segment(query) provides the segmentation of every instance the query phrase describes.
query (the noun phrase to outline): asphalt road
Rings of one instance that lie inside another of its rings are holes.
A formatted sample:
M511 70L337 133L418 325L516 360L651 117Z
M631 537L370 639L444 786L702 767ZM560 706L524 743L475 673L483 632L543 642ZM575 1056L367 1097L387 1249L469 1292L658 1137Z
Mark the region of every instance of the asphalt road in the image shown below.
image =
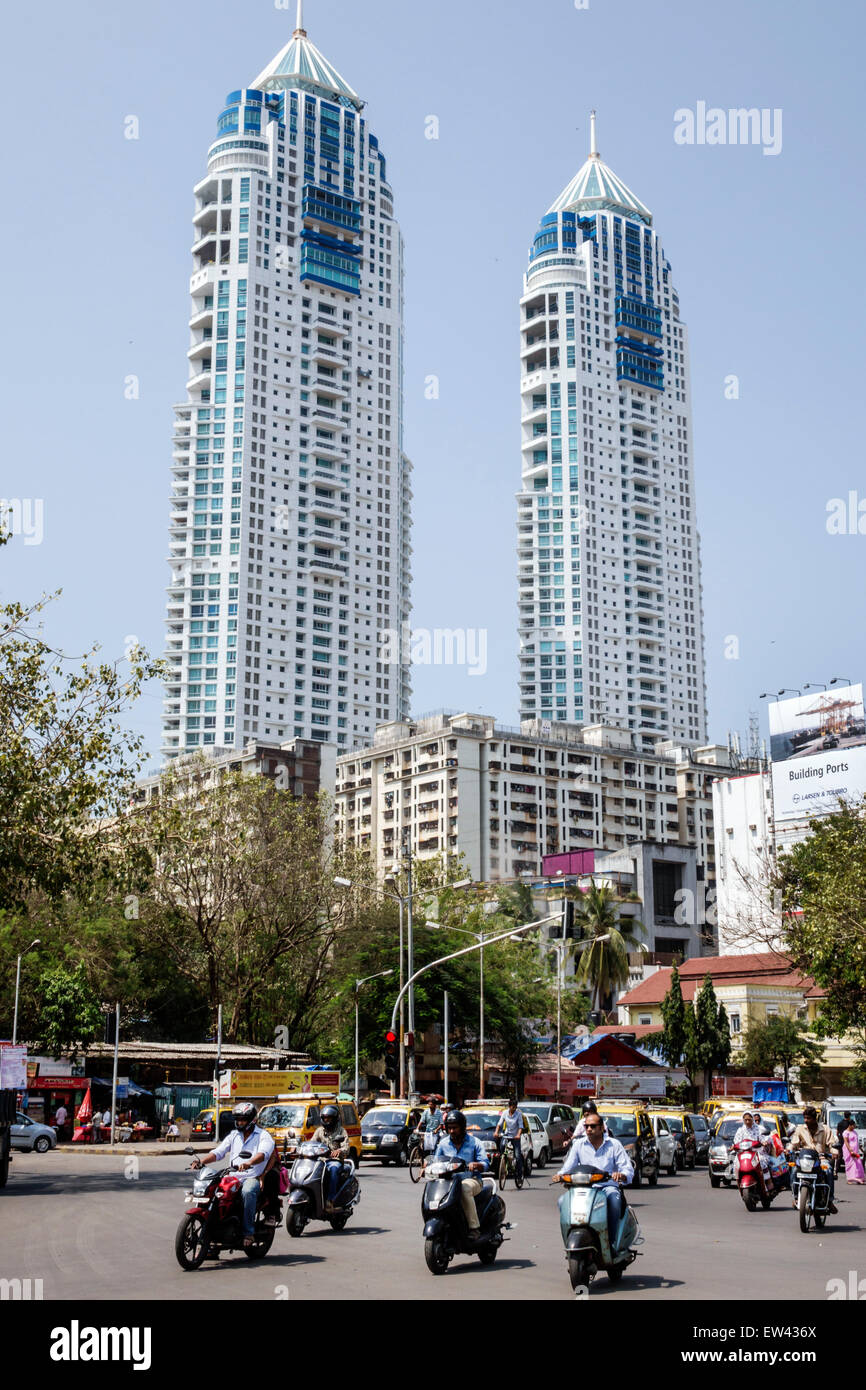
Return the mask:
M458 1257L444 1276L433 1277L424 1265L419 1186L412 1186L407 1171L362 1165L362 1200L343 1233L315 1223L296 1241L281 1228L265 1262L251 1264L241 1253L226 1255L194 1272L182 1272L173 1255L174 1233L184 1207L186 1157L51 1153L15 1155L8 1186L0 1195L0 1277L41 1279L45 1300L221 1299L400 1300L572 1299L560 1239L552 1166L534 1176L520 1193L509 1183L504 1194L508 1218L516 1223L494 1266L485 1269L476 1258ZM838 1214L823 1231L802 1235L788 1198L778 1198L769 1212L747 1213L735 1189L711 1189L705 1167L630 1194L646 1240L641 1255L615 1290L601 1274L592 1286L592 1300L826 1300L828 1280L866 1274L866 1189L837 1183Z

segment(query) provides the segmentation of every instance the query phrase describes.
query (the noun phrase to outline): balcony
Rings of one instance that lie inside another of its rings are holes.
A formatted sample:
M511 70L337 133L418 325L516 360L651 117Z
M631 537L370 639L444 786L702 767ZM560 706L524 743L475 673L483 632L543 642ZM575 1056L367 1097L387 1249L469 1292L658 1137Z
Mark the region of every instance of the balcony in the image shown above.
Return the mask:
M200 360L207 358L209 361L212 352L213 342L212 334L208 332L188 349L187 354L190 361Z

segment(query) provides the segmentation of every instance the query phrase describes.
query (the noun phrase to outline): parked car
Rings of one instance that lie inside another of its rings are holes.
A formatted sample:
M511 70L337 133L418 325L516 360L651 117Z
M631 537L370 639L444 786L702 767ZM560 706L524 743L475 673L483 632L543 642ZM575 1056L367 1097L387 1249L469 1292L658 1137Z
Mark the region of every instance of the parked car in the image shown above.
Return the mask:
M677 1107L667 1108L660 1107L654 1112L665 1120L676 1144L678 1169L695 1169L697 1158L697 1145L690 1117Z
M23 1151L33 1151L43 1153L57 1146L56 1132L54 1128L35 1122L23 1112L17 1110L14 1122L11 1126L11 1148Z
M696 1145L696 1162L702 1164L709 1163L709 1150L711 1138L710 1123L705 1115L697 1113L687 1113L686 1118L690 1122Z
M537 1116L545 1127L548 1137L551 1157L563 1154L567 1149L572 1137L576 1123L575 1113L571 1107L561 1104L520 1100L519 1107L525 1114L532 1113Z
M388 1104L374 1106L361 1118L361 1158L376 1158L384 1164L391 1163L398 1167L404 1166L408 1161L410 1135L417 1125L421 1115L420 1108L398 1100Z
M644 1179L652 1186L657 1185L660 1169L659 1152L648 1113L643 1107L627 1102L602 1102L600 1113L609 1133L618 1139L628 1154L634 1166L633 1187L640 1187Z
M821 744L822 749L833 749L839 747L839 741L835 734L830 733L825 736Z

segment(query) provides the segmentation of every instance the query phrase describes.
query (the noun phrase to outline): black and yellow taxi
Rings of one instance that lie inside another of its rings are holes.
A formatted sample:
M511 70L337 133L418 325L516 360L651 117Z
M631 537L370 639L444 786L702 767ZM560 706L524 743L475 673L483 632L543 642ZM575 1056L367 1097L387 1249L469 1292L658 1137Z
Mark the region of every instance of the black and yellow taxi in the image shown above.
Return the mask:
M638 1103L629 1101L613 1101L602 1098L596 1102L609 1134L618 1139L626 1151L634 1167L634 1174L631 1185L637 1189L645 1179L651 1187L657 1185L660 1169L660 1157L647 1108Z
M357 1166L360 1162L361 1148L361 1125L354 1102L344 1096L322 1093L296 1093L278 1096L275 1101L262 1106L259 1111L258 1124L270 1133L278 1147L290 1160L295 1157L299 1145L311 1139L321 1123L321 1108L327 1104L335 1105L339 1111L341 1124L349 1138L351 1159Z
M206 1108L199 1112L191 1126L190 1141L194 1143L215 1143L220 1141L231 1131L234 1126L232 1115L232 1104L219 1107L219 1133L215 1136L214 1113L214 1106Z
M405 1166L408 1161L410 1136L421 1118L422 1108L400 1098L390 1098L377 1101L371 1109L366 1112L361 1121L361 1157L379 1160L383 1164L393 1164L398 1167Z

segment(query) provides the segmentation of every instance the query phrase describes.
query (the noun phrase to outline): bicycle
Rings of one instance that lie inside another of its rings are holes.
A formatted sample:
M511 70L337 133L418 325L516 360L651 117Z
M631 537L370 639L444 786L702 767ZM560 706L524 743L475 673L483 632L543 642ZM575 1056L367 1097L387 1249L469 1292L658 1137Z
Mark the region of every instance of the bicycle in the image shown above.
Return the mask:
M517 1190L521 1190L524 1184L525 1176L525 1161L519 1173L515 1161L514 1146L520 1142L520 1138L510 1138L504 1137L501 1141L501 1153L498 1170L498 1181L500 1190L504 1189L508 1177L512 1177Z
M435 1149L438 1136L434 1133L415 1131L410 1137L410 1153L408 1167L410 1179L414 1185L419 1181L424 1161Z

